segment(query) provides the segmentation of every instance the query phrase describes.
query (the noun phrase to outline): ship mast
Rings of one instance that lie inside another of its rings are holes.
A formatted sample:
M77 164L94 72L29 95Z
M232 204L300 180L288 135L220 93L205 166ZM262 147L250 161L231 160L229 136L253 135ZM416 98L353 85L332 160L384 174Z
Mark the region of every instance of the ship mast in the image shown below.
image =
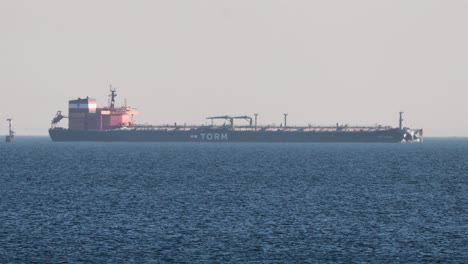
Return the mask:
M113 86L111 84L110 86L110 90L111 94L109 96L111 100L110 104L110 108L113 109L114 109L115 105L115 97L117 96L116 89L111 87Z
M257 131L257 125L258 113L254 113L255 119L255 131Z
M402 130L403 128L403 119L404 121L403 117L403 113L405 113L401 111L400 113L399 111L399 117L400 115L399 120L399 129Z

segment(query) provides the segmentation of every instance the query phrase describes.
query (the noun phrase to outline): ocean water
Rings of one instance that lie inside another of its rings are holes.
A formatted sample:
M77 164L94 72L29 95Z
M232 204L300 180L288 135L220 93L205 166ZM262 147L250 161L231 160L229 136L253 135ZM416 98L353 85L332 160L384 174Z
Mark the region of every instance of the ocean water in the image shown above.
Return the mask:
M0 143L0 263L32 262L41 263L75 262L98 263L104 262L173 263L320 263L326 262L351 263L468 263L468 139L427 139L424 144L225 144L155 143L54 143L45 137L20 137L12 144Z

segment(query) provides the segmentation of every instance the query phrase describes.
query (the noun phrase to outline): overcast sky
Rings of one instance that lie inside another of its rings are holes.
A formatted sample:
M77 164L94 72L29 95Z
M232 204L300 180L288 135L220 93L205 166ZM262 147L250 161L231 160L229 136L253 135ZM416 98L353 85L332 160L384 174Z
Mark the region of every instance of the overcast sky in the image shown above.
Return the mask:
M352 125L398 125L398 111L405 111L405 126L425 128L427 136L468 136L468 5L468 1L402 0L334 0L312 1L234 0L98 1L94 0L66 1L40 1L0 0L0 129L0 134L6 133L7 124L3 119L14 117L18 135L45 135L56 110L67 111L68 99L88 96L96 98L99 106L106 105L110 83L118 89L118 103L123 104L124 98L140 112L136 122L150 124L173 123L204 124L206 116L224 114L248 115L259 113L259 124L282 123L282 113L289 113L288 125L331 125L337 122Z

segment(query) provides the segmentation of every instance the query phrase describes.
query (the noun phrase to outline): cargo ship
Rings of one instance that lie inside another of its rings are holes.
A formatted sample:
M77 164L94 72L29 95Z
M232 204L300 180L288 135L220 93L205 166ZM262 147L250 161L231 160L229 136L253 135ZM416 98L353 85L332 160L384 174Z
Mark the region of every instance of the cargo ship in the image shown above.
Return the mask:
M287 126L287 114L284 114L284 121L280 126L270 125L257 125L258 113L253 116L233 116L229 115L206 117L211 122L207 125L180 125L176 123L169 125L143 125L134 123L134 116L139 113L134 109L126 105L118 107L115 106L116 90L111 87L109 96L110 102L106 107L98 108L96 100L88 97L69 101L68 116L64 115L59 110L52 120L49 135L53 141L92 141L115 142L297 142L301 143L312 142L390 142L394 143L401 142L423 142L423 130L403 127L403 112L399 113L399 127L383 126L352 126L336 124L336 126ZM59 122L64 118L68 118L68 128L58 127ZM215 120L223 120L224 124L216 124ZM234 123L241 120L242 124Z

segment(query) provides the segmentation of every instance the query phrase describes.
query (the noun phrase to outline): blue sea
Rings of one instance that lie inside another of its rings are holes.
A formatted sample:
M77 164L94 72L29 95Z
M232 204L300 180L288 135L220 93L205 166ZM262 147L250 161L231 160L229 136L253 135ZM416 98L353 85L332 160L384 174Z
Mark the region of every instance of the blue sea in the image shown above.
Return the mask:
M0 143L0 263L129 263L444 263L468 263L468 139L445 139L427 138L424 144L326 144L132 143L53 143L46 137L18 137L12 144Z

